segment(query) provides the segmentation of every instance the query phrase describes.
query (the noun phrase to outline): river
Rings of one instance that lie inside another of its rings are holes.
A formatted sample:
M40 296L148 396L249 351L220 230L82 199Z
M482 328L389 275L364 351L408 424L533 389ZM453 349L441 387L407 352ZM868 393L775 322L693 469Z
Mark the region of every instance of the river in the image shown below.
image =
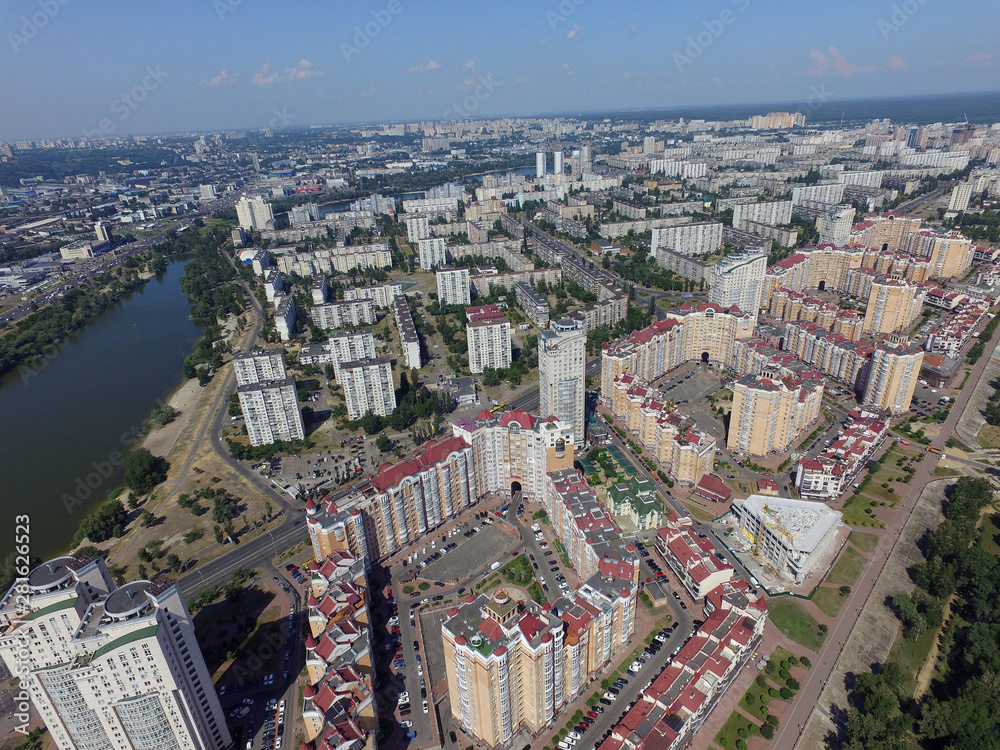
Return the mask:
M84 515L98 506L120 482L123 469L118 455L137 443L136 434L156 401L165 399L182 381L181 362L201 335L201 328L189 320L190 304L180 290L179 279L188 260L174 259L163 275L152 279L111 308L34 366L25 366L5 377L0 387L0 464L4 472L0 503L0 558L14 548L15 515L28 514L31 520L31 554L45 559L65 552Z

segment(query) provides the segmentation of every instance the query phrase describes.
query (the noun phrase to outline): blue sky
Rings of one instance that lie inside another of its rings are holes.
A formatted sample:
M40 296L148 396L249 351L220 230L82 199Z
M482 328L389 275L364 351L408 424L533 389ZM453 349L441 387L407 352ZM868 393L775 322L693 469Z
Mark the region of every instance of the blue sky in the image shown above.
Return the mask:
M746 0L675 1L525 0L485 3L444 0L103 0L4 0L0 12L0 94L0 140L79 136L85 132L148 133L388 120L439 119L466 111L477 116L755 102L806 102L818 92L831 99L996 90L1000 71L1000 5L993 0L839 0L835 3Z

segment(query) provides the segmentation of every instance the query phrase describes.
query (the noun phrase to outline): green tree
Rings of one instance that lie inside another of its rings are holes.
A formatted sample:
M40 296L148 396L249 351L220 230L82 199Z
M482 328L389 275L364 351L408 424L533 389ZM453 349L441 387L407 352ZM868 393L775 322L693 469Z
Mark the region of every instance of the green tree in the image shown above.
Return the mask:
M140 514L140 526L145 527L149 527L155 524L157 519L148 509L143 509Z
M166 479L169 463L162 457L153 455L147 448L139 448L129 453L125 460L125 470L124 483L130 490L138 495L145 495Z
M384 434L380 434L375 443L377 448L382 452L388 452L392 447L392 441Z
M166 559L167 564L175 573L179 573L182 567L182 562L178 555L174 553L170 553Z

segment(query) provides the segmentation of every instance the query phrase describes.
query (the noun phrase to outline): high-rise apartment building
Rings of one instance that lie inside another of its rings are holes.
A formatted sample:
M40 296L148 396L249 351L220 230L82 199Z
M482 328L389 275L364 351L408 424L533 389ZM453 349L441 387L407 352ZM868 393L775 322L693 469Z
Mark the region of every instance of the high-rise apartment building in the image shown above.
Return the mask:
M773 226L789 224L791 220L792 210L792 201L778 201L738 204L733 207L733 215L732 226L737 229L744 229L743 222L749 221Z
M634 584L596 575L579 589L557 599L551 608L543 608L534 602L518 603L502 588L481 596L470 595L450 609L442 627L445 665L454 720L463 730L492 748L507 745L522 729L536 734L557 721L559 712L586 689L589 682L624 646L634 631Z
M546 156L545 152L536 152L536 178L541 178L545 176L546 172Z
M875 334L884 334L908 331L920 314L926 294L921 287L907 282L899 277L880 277L872 281L868 294L868 300L862 329L864 333Z
M915 217L910 217L892 213L869 216L853 228L849 245L857 247L866 247L890 251L901 251L906 249L909 236L921 229L922 219Z
M353 421L361 419L369 411L378 416L386 416L396 408L395 390L390 359L386 358L369 359L342 363L338 380L344 391L348 418Z
M312 320L320 328L326 330L356 326L371 325L377 322L377 318L374 301L370 299L358 299L353 301L334 302L313 306L311 313Z
M251 445L256 446L272 444L277 441L303 440L305 436L301 413L298 406L296 386L293 378L274 381L250 383L239 387L237 393Z
M562 175L564 171L563 151L559 150L554 152L554 166L553 173L556 175Z
M766 252L744 252L727 256L713 264L709 272L709 301L727 310L734 306L749 313L756 319L763 300L763 289L768 257Z
M953 189L950 199L948 209L949 212L962 212L967 210L972 196L972 183L968 181L963 181L956 185Z
M945 279L965 276L971 268L974 257L974 248L970 239L959 233L942 228L922 229L910 235L907 240L906 251L921 258L929 258L931 266L930 272L931 276Z
M824 382L818 375L814 378L799 380L790 377L780 378L774 373L765 373L759 377L748 375L736 381L733 388L733 400L727 444L730 451L756 456L765 456L771 453L781 453L791 448L795 440L820 417Z
M447 264L447 244L445 238L432 237L426 236L417 240L419 260L421 270L430 271Z
M651 253L661 265L666 265L660 258L660 249L667 249L682 255L705 255L713 253L719 250L722 244L722 234L723 224L719 222L697 222L688 224L682 224L668 227L656 228L652 229L652 246Z
M170 580L138 581L116 587L103 559L78 556L53 559L37 567L12 587L0 603L0 655L12 675L16 673L59 750L224 750L232 747L232 738L194 632L192 618L176 586Z
M552 322L552 328L541 331L538 337L538 365L540 377L540 413L544 416L556 416L559 420L572 425L575 439L583 443L585 428L586 365L586 334L577 321L570 319L562 319Z
M243 229L259 231L274 228L274 217L270 204L266 203L259 195L251 199L244 195L236 204L236 208L239 224Z
M909 409L913 393L918 380L923 358L923 351L917 347L911 346L902 337L890 337L887 341L880 343L875 347L869 367L862 402L868 408L885 411L891 414L899 414Z
M466 329L470 371L475 374L482 373L486 368L499 369L506 369L512 363L512 352L510 330L510 322L503 316L499 317L468 321Z
M280 349L269 349L237 354L232 358L238 386L271 381L284 380L287 376L284 359L284 351Z
M415 217L406 217L404 221L407 231L408 242L412 243L430 237L431 233L428 216L417 216Z
M436 274L436 280L439 305L460 305L467 306L471 304L471 292L470 275L468 267L459 269L439 270Z
M830 244L838 247L847 245L850 238L854 217L857 211L851 206L842 206L836 205L816 216L815 225L819 236L818 240L820 244Z
M400 341L404 364L407 369L420 369L422 365L422 359L420 341L407 298L401 294L393 299L393 308L394 316L400 335Z
M296 308L294 302L290 297L283 295L279 295L274 298L275 314L275 326L278 334L282 341L289 341L294 335L297 318L296 313Z
M329 362L333 365L336 379L339 379L341 367L345 363L376 358L374 338L371 328L362 330L348 330L340 331L330 336L324 348L329 352Z
M110 245L112 242L112 236L110 230L110 226L109 222L99 221L94 223L95 232L98 244L105 244Z

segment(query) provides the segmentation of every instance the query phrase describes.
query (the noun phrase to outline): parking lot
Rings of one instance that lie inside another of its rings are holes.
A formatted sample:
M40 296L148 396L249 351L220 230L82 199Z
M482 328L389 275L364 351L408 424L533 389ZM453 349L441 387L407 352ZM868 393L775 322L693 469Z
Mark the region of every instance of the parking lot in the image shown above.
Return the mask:
M492 562L501 559L506 551L517 540L494 525L484 525L482 529L469 537L464 536L465 531L473 528L478 523L469 521L462 532L450 538L445 538L445 543L457 543L457 547L417 573L419 578L444 582L459 582L472 576L481 570L488 570ZM427 545L421 548L421 554L429 555L437 551L428 541ZM434 541L440 547L442 543L440 536L436 536Z
M720 391L722 378L718 368L704 363L698 363L690 366L684 367L661 380L653 383L665 396L673 400L678 404L693 404L710 394Z

